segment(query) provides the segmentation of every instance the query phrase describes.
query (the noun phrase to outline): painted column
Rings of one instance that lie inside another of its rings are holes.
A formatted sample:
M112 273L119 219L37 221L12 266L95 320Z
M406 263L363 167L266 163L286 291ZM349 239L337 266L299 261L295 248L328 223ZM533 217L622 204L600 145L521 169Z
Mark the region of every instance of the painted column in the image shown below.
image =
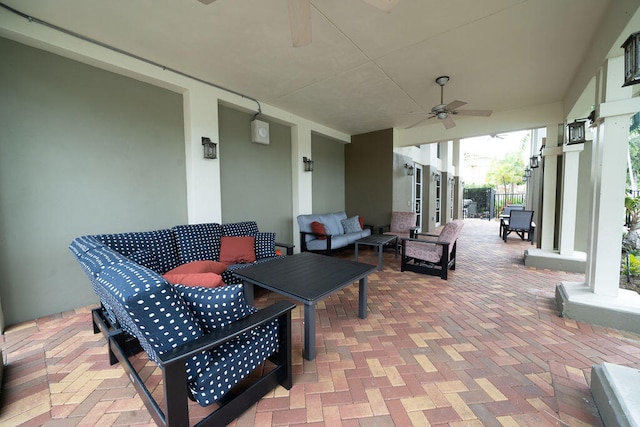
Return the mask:
M596 93L597 117L593 143L592 174L592 194L590 202L590 213L586 283L592 292L599 295L617 297L619 289L620 261L622 232L620 227L623 221L626 174L626 165L630 120L631 115L640 110L640 98L632 98L631 87L621 88L623 72L623 57L609 59L597 77Z
M546 145L542 152L542 157L544 158L543 185L544 190L543 197L543 203L541 219L541 233L539 233L542 251L550 252L554 252L555 215L556 209L557 168L558 155L562 153L561 147L557 147L557 139L551 136L557 133L557 125L549 125L547 128L547 136Z
M300 252L299 235L299 227L296 219L299 214L312 214L312 203L313 195L312 184L313 172L305 172L304 169L303 157L312 158L311 154L312 150L311 141L311 128L302 124L291 126L292 168L292 182L293 230L293 237L295 246L294 251L296 253Z
M575 228L577 208L578 181L579 169L579 155L584 149L584 144L564 145L563 148L564 155L562 206L562 211L560 228L559 247L560 255L573 256L575 239Z

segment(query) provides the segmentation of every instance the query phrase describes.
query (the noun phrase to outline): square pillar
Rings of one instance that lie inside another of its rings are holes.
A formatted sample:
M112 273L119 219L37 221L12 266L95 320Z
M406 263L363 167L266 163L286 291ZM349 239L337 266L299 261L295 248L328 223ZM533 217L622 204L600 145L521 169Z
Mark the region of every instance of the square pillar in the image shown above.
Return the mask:
M577 208L578 179L579 173L579 155L584 149L584 144L564 145L563 148L564 156L562 206L562 210L559 241L559 249L560 255L573 256L575 240L575 228Z

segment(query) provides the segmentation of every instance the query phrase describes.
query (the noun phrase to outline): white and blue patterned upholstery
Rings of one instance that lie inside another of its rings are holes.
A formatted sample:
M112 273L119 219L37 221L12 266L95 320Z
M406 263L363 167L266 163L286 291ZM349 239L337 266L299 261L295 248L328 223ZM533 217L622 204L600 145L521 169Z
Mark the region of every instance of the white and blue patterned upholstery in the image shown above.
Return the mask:
M244 221L246 222L231 223L222 225L223 232L223 236L233 236L237 237L242 236L255 236L259 232L257 224L255 221Z
M258 232L255 236L255 252L256 260L273 257L277 255L275 251L275 242L276 234L268 232Z
M174 268L181 264L179 259L175 240L172 231L167 229L153 231L112 234L106 234L94 236L98 240L123 255L128 256L141 257L146 260L147 264L142 264L161 274ZM155 269L154 266L159 266L159 270Z
M190 309L204 331L208 333L228 325L258 311L257 309L249 305L244 298L243 285L234 285L216 288L196 287L177 284L174 287Z
M218 261L220 253L220 240L222 236L222 225L215 223L208 223L206 224L194 224L177 226L172 229L176 240L180 262L182 264L194 261L207 260Z
M151 360L158 361L158 355L194 340L213 330L222 328L257 311L245 302L242 285L213 288L187 287L183 285L171 285L158 273L135 262L129 258L144 257L153 245L160 247L150 232L119 235L85 236L76 239L68 246L88 276L113 325L122 328L137 339ZM273 321L209 351L205 351L191 358L186 364L188 386L197 402L203 406L216 402L228 391L275 352L278 346L278 321ZM193 231L192 226L184 226L183 231ZM115 247L127 252L128 256L118 252ZM256 262L267 262L270 258L264 258ZM233 277L233 267L228 273ZM265 236L266 241L272 236Z

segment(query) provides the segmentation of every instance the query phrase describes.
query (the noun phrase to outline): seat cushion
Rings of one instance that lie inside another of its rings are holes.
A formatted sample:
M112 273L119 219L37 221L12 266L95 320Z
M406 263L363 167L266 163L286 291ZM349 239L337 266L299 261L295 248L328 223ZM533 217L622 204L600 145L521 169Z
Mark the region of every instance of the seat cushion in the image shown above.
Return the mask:
M405 244L405 252L406 256L436 264L440 262L442 249L442 246L433 243L423 242L407 241ZM439 252L435 249L439 248Z
M255 236L259 232L257 224L255 221L246 221L242 222L225 224L222 225L223 236Z

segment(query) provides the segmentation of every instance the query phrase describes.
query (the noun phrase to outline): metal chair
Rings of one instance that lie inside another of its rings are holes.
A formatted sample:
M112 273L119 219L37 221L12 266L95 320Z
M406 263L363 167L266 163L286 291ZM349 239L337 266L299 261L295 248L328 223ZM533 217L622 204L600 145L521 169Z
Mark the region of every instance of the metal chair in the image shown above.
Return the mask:
M501 225L503 242L507 242L507 237L511 232L515 232L523 240L525 240L525 233L528 239L533 245L533 238L534 226L532 220L534 211L520 210L515 210L510 213L510 217L508 219L504 218L504 225Z

